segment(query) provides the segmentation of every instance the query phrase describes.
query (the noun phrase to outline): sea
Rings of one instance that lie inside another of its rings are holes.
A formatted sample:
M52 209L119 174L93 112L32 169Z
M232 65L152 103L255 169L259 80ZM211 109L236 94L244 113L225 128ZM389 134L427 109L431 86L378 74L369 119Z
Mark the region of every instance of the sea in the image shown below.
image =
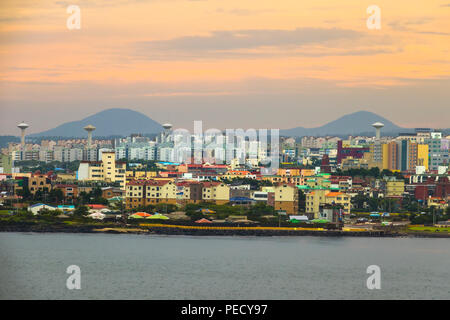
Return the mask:
M128 300L155 299L232 299L278 299L289 300L308 299L450 299L450 239L421 238L312 237L308 236L275 237L175 236L116 234L22 233L1 232L0 237L0 299L124 299Z

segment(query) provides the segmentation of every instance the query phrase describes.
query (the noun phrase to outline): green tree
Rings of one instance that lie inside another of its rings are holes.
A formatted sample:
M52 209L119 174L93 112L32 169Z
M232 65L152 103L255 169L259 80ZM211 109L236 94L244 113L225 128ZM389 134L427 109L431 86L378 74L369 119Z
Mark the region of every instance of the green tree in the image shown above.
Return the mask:
M82 216L86 216L89 212L89 210L87 206L86 206L83 205L78 207L74 210L73 215L76 216L80 217Z
M23 188L17 191L17 195L20 196L21 196L24 201L30 200L32 197L32 195L27 185L24 185Z
M61 189L53 189L49 192L48 196L48 200L51 202L55 203L59 203L64 199L64 195Z

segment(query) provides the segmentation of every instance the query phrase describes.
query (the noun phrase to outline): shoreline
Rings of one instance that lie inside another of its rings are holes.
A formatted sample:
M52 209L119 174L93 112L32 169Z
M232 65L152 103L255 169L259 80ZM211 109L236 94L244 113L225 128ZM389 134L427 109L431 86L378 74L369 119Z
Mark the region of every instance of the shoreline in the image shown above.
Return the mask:
M299 228L271 228L261 229L245 227L236 227L231 229L221 228L197 228L186 226L180 227L166 226L162 225L158 226L151 226L143 228L138 226L129 227L107 226L95 226L91 225L81 226L68 226L58 225L54 226L42 225L0 225L0 232L24 232L47 233L84 233L125 234L155 235L206 236L256 236L261 237L284 236L305 236L328 237L361 237L384 238L450 238L450 234L446 233L404 232L374 231L352 231L330 230L306 230Z

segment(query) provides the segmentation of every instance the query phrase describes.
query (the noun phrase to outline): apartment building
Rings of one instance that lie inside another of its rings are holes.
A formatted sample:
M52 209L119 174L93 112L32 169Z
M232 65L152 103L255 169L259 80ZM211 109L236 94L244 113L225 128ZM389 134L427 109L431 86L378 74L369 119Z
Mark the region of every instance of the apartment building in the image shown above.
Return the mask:
M314 217L315 218L319 218L320 206L327 205L339 205L342 207L344 214L350 214L351 206L351 196L345 193L341 192L337 192L325 189L317 189L306 194L306 213Z
M297 214L299 206L298 205L298 194L299 192L297 186L294 184L289 184L283 183L285 184L280 184L274 187L274 209L277 211L284 211L287 215Z
M101 161L82 161L79 166L77 174L77 180L86 181L93 181L118 182L121 188L125 190L126 180L126 163L121 161L115 161L115 151L102 151L101 157Z
M157 176L158 172L154 171L147 171L129 170L131 171L126 171L126 179L127 183L133 180L149 180L154 178Z
M0 173L12 173L13 168L14 166L13 159L11 155L8 155L0 154Z
M261 177L262 180L266 180L271 182L275 184L283 183L287 184L304 185L306 178L315 175L315 170L311 169L279 169L276 175L265 175Z
M216 204L221 205L229 202L230 198L230 187L224 183L218 182L202 182L202 201L213 202Z
M176 198L177 188L175 183L170 180L143 180L139 181L132 181L126 185L126 209L133 209L142 206L153 205L161 203L172 204L176 204Z
M405 181L401 179L397 179L394 177L384 177L383 186L385 197L402 197L404 192L405 192Z

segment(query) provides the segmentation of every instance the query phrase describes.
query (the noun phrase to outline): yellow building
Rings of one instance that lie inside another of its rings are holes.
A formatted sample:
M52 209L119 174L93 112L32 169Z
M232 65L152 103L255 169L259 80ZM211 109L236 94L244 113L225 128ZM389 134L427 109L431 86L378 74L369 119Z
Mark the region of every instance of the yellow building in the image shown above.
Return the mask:
M94 181L117 182L120 184L121 189L125 189L126 181L126 163L119 161L115 161L115 151L103 151L102 154L101 161L82 161L79 166L77 174L77 180L86 181Z
M437 209L441 209L445 211L447 209L448 205L448 203L443 199L439 197L429 197L427 200L427 206L430 207L428 208L433 207Z
M303 185L305 185L311 188L323 188L327 189L331 187L331 181L329 180L331 176L330 174L319 174L315 176L310 176L305 178Z
M57 173L57 176L56 181L72 181L76 180L76 174L74 173Z
M33 195L38 191L45 192L49 192L52 188L51 181L49 177L45 175L32 175L32 176L28 178L28 186L29 190Z
M385 177L385 197L398 197L403 196L403 195L405 188L405 184L404 180L398 180L393 177Z
M342 158L341 165L341 169L345 171L345 170L354 169L371 169L375 167L382 169L382 162L376 162L374 159L374 145L372 145L368 148L370 148L369 152L364 153L362 158L354 158L350 156L343 159Z
M288 184L284 183L285 184L280 184L274 187L274 209L277 211L284 211L290 215L296 214L298 211L298 189L296 185L292 184Z
M344 214L350 214L351 206L351 196L345 193L341 192L335 192L330 190L324 189L317 189L306 194L306 213L314 216L314 218L319 218L319 209L321 205L329 204L333 205L341 205L343 209Z
M417 151L417 166L424 166L427 171L428 171L428 166L429 166L428 162L429 156L429 146L426 144L418 144Z
M126 179L127 183L133 180L149 180L156 177L158 173L155 171L126 171Z
M250 171L242 170L228 170L225 174L220 177L222 179L226 179L231 180L235 178L252 178L252 179L256 178L254 174L253 175Z
M301 174L302 169L298 168L279 168L277 172L277 175L282 176L300 176Z
M127 183L126 188L125 201L125 205L126 209L133 209L135 208L144 206L145 202L144 198L145 190L145 182L143 181L132 181L129 183Z
M176 186L174 182L170 180L160 180L156 181L154 180L150 180L145 182L145 205L155 204L162 203L172 204L176 204Z
M284 183L287 184L304 185L306 177L315 176L315 169L299 169L295 168L293 169L278 169L277 175L268 175L262 176L262 180L270 181L274 184Z
M271 186L262 186L261 188L261 192L268 192L266 193L273 192L274 194L275 190L275 187Z
M202 182L202 201L210 201L220 205L230 202L230 187L226 184L218 182Z
M149 205L153 205L162 203L171 204L176 204L176 186L174 182L170 180L141 180L139 181L132 181L128 183L127 182L125 199L126 209L131 209Z

